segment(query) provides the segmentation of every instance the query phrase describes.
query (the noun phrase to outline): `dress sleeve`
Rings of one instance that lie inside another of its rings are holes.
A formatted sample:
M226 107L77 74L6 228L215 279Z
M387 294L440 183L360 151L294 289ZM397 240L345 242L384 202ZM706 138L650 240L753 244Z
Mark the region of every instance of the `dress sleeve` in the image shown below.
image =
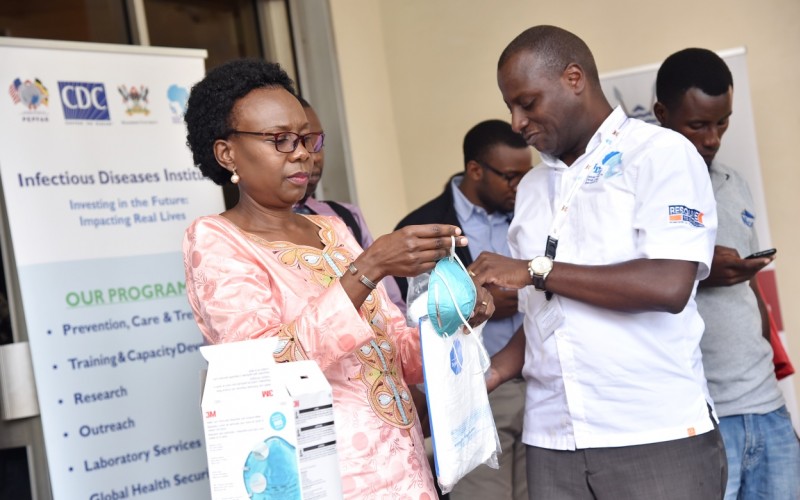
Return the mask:
M372 329L360 314L337 280L316 296L297 304L287 304L287 297L280 293L279 286L289 286L286 275L279 284L269 264L254 252L249 241L222 222L210 217L198 219L187 229L183 244L184 262L186 274L187 295L199 327L208 342L213 344L273 336L280 338L275 356L278 361L309 359L316 360L323 370L368 342L372 337ZM309 286L301 279L296 277L296 283L290 283L292 288Z
M400 356L403 369L404 379L408 385L415 385L423 382L423 375L420 340L418 328L407 326L405 319L397 308L391 308L398 313L393 315L389 321L393 330L393 334Z

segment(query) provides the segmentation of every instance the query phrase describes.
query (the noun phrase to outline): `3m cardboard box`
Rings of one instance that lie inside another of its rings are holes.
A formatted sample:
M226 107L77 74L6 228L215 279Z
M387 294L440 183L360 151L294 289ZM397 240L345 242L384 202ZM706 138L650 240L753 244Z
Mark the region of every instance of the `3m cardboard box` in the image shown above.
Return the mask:
M202 396L202 407L212 500L307 500L340 499L342 495L334 426L331 387L314 361L275 363L273 356L277 339L261 339L201 347L201 353L209 364Z

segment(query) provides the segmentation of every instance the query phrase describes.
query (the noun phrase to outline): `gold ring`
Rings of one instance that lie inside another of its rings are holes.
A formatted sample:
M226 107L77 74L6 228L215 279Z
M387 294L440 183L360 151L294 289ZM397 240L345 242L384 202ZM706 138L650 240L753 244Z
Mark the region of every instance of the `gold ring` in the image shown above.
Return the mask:
M468 273L471 277L475 277L477 275L471 270L466 271L468 272Z
M488 302L485 301L481 301L481 303L484 308L488 307Z

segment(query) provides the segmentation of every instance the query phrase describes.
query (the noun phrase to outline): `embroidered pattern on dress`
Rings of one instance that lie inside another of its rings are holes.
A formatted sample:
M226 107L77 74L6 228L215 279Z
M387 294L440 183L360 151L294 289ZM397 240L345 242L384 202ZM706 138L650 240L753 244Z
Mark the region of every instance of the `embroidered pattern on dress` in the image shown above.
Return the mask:
M363 303L361 309L362 313L369 322L376 338L360 348L356 354L362 363L361 378L368 388L368 400L373 410L382 420L393 426L405 429L413 427L415 420L415 411L411 397L402 381L395 358L398 354L395 345L387 334L385 319L380 307L380 299L377 294L371 293Z
M370 406L381 420L395 427L409 429L414 426L416 414L411 397L399 373L396 346L386 331L386 319L382 311L381 297L373 291L367 297L360 308L361 314L369 323L376 337L354 353L362 364L361 379L367 387L367 395ZM323 250L298 245L288 242L270 242L252 234L246 233L250 239L272 250L282 264L310 274L311 281L326 288L335 282L354 259L352 254L339 241L336 233L324 217L306 216L321 228L319 235L324 246ZM309 359L297 339L296 325L292 323L281 328L278 334L279 341L274 354L276 361L281 362Z
M296 333L296 325L293 323L281 327L277 335L278 341L273 353L274 359L278 362L285 362L303 360L309 359L297 340Z

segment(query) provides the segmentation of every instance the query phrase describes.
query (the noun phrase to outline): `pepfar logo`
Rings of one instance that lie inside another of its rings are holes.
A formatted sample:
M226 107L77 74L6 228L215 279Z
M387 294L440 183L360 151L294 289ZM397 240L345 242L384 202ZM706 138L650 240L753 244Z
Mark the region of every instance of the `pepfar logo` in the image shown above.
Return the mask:
M102 83L76 82L62 82L58 82L60 95L65 117L68 120L78 120L109 121L110 119L105 88Z
M20 78L15 78L9 88L9 93L14 103L17 104L21 103L30 110L35 110L41 105L47 106L48 102L49 94L47 89L37 77L33 81L29 80L22 81Z

